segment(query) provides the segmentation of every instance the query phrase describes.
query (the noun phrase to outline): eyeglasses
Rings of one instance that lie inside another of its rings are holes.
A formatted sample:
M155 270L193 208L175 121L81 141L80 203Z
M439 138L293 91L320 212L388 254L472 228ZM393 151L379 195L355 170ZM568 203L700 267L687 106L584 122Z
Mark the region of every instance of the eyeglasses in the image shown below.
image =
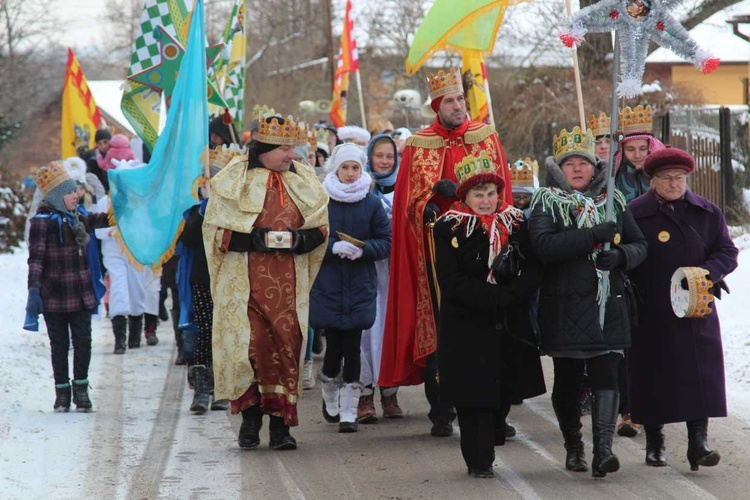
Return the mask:
M679 174L681 175L677 175L671 176L667 175L661 176L663 175L656 175L655 178L664 182L669 183L673 182L681 183L685 182L687 178L687 174Z

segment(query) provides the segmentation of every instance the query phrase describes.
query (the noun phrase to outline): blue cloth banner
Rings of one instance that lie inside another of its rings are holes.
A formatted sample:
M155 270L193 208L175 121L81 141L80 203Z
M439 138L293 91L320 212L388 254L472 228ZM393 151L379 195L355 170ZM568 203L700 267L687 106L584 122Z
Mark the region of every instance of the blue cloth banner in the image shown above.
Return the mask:
M182 222L182 213L198 201L194 186L204 169L202 158L208 142L208 106L207 102L204 6L203 0L196 0L186 45L186 52L181 62L164 129L156 142L151 159L147 165L131 170L108 170L111 203L116 223L126 247L133 258L144 265L158 265L172 253Z

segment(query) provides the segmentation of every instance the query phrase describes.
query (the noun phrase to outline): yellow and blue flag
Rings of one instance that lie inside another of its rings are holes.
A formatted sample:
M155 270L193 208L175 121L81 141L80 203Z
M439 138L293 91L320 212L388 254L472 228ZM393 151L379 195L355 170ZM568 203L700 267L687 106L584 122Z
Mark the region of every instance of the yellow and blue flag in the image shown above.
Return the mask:
M197 186L203 170L203 161L208 139L208 108L206 88L206 66L204 4L203 0L196 0L187 39L185 55L182 59L164 129L156 141L151 159L147 165L131 170L108 170L112 212L123 242L130 256L143 265L158 266L170 258L184 223L182 213L197 202Z

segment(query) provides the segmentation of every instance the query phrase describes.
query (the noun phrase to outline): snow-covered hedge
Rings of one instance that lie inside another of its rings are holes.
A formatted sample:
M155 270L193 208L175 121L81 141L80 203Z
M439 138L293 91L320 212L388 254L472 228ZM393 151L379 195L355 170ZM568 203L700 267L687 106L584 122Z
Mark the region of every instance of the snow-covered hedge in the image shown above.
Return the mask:
M18 247L23 240L24 236L24 229L28 211L26 198L27 197L21 182L13 177L8 177L5 171L0 176L3 180L0 186L0 253L10 253L14 247Z

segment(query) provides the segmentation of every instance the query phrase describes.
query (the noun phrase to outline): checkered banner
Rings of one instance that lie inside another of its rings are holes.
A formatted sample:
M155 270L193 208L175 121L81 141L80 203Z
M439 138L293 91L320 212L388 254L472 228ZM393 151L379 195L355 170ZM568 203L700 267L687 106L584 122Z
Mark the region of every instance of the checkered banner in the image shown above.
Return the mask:
M184 44L188 23L188 12L184 0L146 0L142 14L140 27L134 46L128 76L142 72L146 68L152 67L160 62L160 47L154 33L158 26L163 26L165 30ZM160 110L160 94L148 87L127 79L121 103L121 109L133 128L149 149L153 150L157 138Z
M222 35L222 40L224 47L212 70L212 74L218 84L234 122L235 126L239 129L243 129L244 113L244 97L246 49L246 18L247 0L234 0L234 5ZM215 114L223 112L223 110L212 108L210 113Z

